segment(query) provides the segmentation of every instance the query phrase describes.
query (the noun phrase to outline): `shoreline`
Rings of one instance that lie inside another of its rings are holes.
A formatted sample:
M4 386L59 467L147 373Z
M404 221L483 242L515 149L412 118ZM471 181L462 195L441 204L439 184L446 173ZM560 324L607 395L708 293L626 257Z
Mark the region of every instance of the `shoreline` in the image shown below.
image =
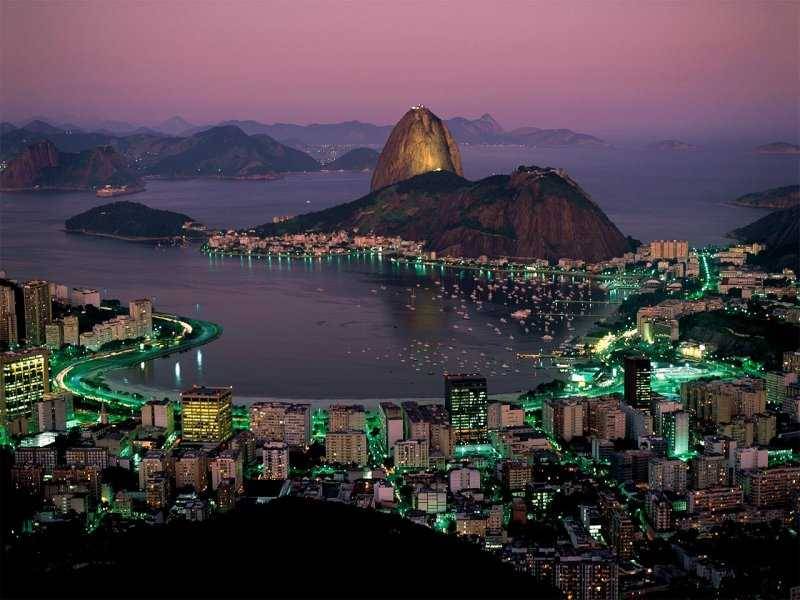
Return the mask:
M79 235L83 235L95 237L100 237L138 243L151 243L171 241L177 238L182 239L182 236L178 235L163 237L150 237L124 236L113 234L109 234L87 230L63 229L64 233Z

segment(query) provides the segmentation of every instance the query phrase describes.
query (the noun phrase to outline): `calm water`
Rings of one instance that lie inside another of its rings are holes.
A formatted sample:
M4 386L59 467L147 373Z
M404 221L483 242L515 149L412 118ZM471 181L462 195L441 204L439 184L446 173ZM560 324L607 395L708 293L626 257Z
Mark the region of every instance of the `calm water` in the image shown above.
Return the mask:
M512 362L515 351L537 350L557 343L570 332L557 328L552 342L543 341L540 328L525 334L520 325L499 322L513 307L467 304L470 321L459 315L461 299L437 299L439 273L399 269L385 263L353 260L265 263L235 259L211 260L191 248L158 250L147 246L62 233L64 219L103 202L90 194L4 195L0 201L0 267L17 279L38 277L71 285L101 288L105 297L125 299L151 295L160 310L213 320L225 326L223 337L196 352L163 359L145 367L115 374L113 378L144 388L176 390L193 383L232 384L241 396L301 398L363 398L440 396L442 369L479 368L489 376L491 393L508 392L529 387L542 375L527 364ZM797 182L797 158L702 152L669 154L615 150L539 150L468 148L462 153L467 177L476 178L527 163L563 167L580 182L624 233L646 240L656 237L687 238L695 244L724 242L724 233L762 216L763 211L725 206L725 202L748 192ZM219 182L211 181L149 182L147 191L130 199L156 207L183 212L213 227L244 227L270 221L272 216L315 210L355 198L368 191L369 173L296 174L275 182ZM447 278L446 284L459 283L464 291L471 289L471 280ZM585 317L583 328L595 319Z

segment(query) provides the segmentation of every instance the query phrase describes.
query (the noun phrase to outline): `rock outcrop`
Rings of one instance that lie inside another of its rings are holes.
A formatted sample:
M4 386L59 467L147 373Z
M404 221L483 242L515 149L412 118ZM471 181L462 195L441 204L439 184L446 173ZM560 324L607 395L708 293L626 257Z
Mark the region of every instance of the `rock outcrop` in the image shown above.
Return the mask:
M520 168L510 175L496 175L473 183L447 170L430 172L384 187L350 203L303 215L279 224L267 224L258 229L263 233L292 233L302 231L332 231L342 229L399 236L405 239L426 242L426 248L444 255L464 257L496 256L555 259L566 257L595 261L623 255L629 248L629 241L580 187L563 171L533 166Z
M373 191L430 171L449 171L461 176L463 172L460 155L457 144L444 123L426 107L416 106L409 110L394 127L381 153L372 178L371 189Z

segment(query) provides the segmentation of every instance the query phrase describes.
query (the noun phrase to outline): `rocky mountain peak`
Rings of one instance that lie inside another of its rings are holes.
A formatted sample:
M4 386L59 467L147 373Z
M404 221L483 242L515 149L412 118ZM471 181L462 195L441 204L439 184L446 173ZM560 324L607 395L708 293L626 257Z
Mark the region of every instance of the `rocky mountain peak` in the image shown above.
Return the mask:
M414 106L403 116L393 129L381 153L372 178L371 189L376 190L423 173L440 170L450 171L463 176L460 154L457 144L444 122L425 106Z

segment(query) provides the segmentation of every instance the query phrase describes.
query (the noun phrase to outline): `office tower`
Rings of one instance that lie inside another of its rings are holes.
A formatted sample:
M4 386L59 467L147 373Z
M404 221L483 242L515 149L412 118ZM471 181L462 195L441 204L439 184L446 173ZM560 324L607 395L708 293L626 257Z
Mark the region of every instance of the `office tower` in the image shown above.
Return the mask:
M406 468L428 468L429 464L429 442L425 439L420 440L412 440L398 441L394 447L394 461L395 467Z
M331 432L327 433L325 443L326 451L325 453L327 461L332 463L366 465L367 463L367 447L366 436L363 430L357 431Z
M579 398L555 398L544 401L542 408L542 421L544 430L552 437L568 442L574 438L584 436L584 405Z
M208 483L207 475L208 465L208 461L206 453L200 450L189 450L182 453L174 462L174 466L175 486L176 490L191 488L198 493L202 493L206 490Z
M669 491L679 494L685 493L687 488L688 465L682 461L676 459L654 458L649 461L648 470L648 483L651 490L660 492Z
M232 435L232 387L213 388L196 385L181 393L182 413L182 435L184 441L191 442L220 443L229 439Z
M216 490L225 481L233 481L233 488L238 494L242 489L244 476L243 475L243 468L242 453L238 450L228 449L220 451L215 457L210 459L209 465L211 476L211 489Z
M667 453L669 457L677 457L687 455L689 448L689 414L682 410L664 414L662 426L663 436L667 443Z
M384 443L387 453L392 452L396 443L403 439L403 432L404 428L402 411L397 404L390 402L380 402L380 412L379 412L384 431Z
M478 444L486 442L488 437L487 422L487 404L488 400L486 379L478 375L445 375L445 406L449 414L454 444Z
M79 321L77 315L66 315L62 320L62 325L63 343L77 346L79 343Z
M710 488L720 487L728 485L728 461L727 457L721 454L705 454L699 456L692 461L692 487L696 490L702 490Z
M672 528L672 502L668 496L660 491L647 494L645 501L645 510L649 521L656 531L666 531Z
M149 337L152 335L153 329L152 315L153 311L152 302L148 299L137 299L129 301L129 315L132 320L140 324L140 330L142 336Z
M141 408L141 423L143 428L155 428L164 429L167 434L171 433L174 429L174 404L168 397L161 400L151 400L145 403Z
M16 302L15 291L13 287L5 285L0 285L0 343L8 347L19 342L18 338L17 323Z
M365 427L365 409L363 405L331 405L328 410L328 432L363 431Z
M48 282L39 280L27 281L23 286L23 297L25 317L25 340L28 345L38 346L45 344L45 326L52 321L52 307Z
M45 349L33 349L25 351L4 353L0 354L0 426L6 426L13 421L21 417L30 418L33 414L34 404L42 399L43 395L49 392L49 352Z
M651 391L650 387L651 371L651 364L648 358L629 356L624 358L624 398L626 403L633 407L643 409L649 409L651 404Z
M66 431L66 422L73 417L72 398L71 394L65 392L60 394L44 394L41 401L36 403L36 408L38 427L38 431Z
M264 471L264 478L270 480L281 480L288 479L289 475L289 450L287 444L279 441L272 441L264 444L262 451L262 460Z
M302 403L260 402L250 405L250 429L258 441L281 441L293 448L301 448L307 446L310 439L310 405Z

